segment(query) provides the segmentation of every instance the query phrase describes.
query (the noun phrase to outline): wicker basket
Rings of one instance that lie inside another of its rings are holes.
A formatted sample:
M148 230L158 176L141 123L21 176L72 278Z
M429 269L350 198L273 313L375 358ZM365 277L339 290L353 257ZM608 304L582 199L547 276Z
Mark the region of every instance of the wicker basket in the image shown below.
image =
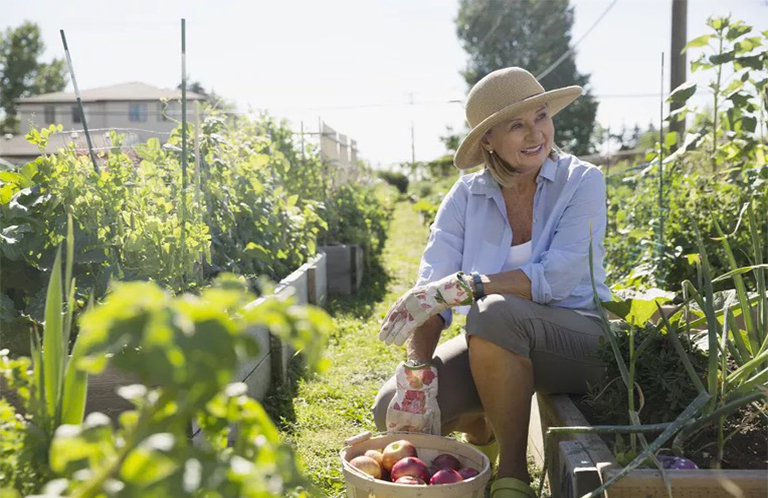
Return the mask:
M450 438L424 434L405 432L395 432L375 434L367 432L346 440L346 446L340 453L347 490L347 496L351 498L411 498L415 497L430 498L483 498L485 488L491 476L490 462L486 455L469 445ZM477 476L458 483L438 485L411 485L397 484L382 480L376 479L352 466L349 461L357 456L363 455L365 451L373 449L380 451L390 443L402 439L410 441L417 449L418 457L428 463L440 453L449 453L457 457L463 466L473 467L481 471Z

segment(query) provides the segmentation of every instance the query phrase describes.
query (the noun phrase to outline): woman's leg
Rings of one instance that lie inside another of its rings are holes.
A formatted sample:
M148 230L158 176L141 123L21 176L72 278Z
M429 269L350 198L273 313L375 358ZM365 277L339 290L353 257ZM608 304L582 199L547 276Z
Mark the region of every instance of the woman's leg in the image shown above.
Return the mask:
M588 356L597 349L601 333L600 324L571 310L541 305L515 296L489 295L471 307L467 320L470 365L477 391L500 445L499 477L514 477L528 483L526 452L531 400L534 390L545 392L583 392L588 381L594 381L602 377L603 367L600 362Z
M531 480L528 474L526 453L531 404L531 398L533 394L533 370L531 360L503 348L477 335L472 335L469 339L469 353L471 370L484 409L500 447L498 470L498 477L514 477L527 483Z

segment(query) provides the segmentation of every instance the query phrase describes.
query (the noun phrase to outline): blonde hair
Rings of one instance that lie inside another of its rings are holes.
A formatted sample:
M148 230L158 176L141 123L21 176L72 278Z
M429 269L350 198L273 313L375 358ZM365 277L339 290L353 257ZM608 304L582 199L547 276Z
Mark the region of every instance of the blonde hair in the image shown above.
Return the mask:
M505 187L511 186L515 183L514 178L515 168L507 162L494 153L490 153L486 148L481 146L481 150L483 157L485 166L500 186ZM564 152L554 144L553 145L549 155L550 159L557 161Z

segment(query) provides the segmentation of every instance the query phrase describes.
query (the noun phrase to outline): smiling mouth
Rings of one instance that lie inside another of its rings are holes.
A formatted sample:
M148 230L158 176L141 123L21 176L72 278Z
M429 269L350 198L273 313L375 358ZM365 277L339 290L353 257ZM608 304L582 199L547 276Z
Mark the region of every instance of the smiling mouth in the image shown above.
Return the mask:
M542 150L543 146L543 144L538 145L538 146L526 149L522 149L522 153L528 155L533 155L537 154Z

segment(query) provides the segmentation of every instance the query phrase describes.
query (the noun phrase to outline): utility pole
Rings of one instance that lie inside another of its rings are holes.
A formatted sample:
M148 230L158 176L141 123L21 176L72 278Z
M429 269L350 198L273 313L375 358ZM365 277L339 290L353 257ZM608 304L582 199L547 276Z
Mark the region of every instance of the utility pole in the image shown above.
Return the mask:
M681 52L687 41L687 0L672 0L671 44L670 71L670 92L686 81L687 69L687 61L686 54ZM670 131L676 131L678 134L678 142L682 143L686 125L684 118L680 120L670 124ZM670 104L670 113L680 106L679 104Z
M414 128L413 107L414 105L413 92L410 93L411 117L411 129L412 151L412 159L411 164L412 170L414 173L416 169L415 152L415 132Z

